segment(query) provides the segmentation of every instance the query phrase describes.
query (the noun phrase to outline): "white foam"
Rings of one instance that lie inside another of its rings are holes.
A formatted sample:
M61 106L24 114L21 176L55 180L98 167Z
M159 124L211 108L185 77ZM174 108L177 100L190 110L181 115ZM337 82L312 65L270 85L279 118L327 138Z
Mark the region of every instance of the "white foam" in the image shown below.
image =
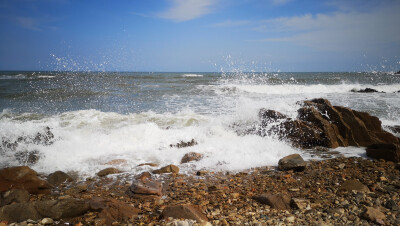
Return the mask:
M196 77L203 77L203 75L201 74L184 74L180 76L183 77L191 77L195 78Z

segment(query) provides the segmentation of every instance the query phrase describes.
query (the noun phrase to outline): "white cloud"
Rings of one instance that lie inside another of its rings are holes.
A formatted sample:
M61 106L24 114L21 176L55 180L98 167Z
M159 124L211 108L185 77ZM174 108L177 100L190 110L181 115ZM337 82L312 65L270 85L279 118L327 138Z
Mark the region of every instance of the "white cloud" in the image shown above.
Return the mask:
M388 6L372 9L368 11L359 12L355 11L338 11L334 13L298 16L294 17L284 17L261 21L262 25L254 29L265 32L270 36L274 36L261 40L271 42L288 42L296 44L308 46L321 50L361 50L366 48L370 49L379 46L392 43L400 43L400 27L398 24L400 20L400 4L396 3Z
M172 0L172 7L163 12L159 13L158 16L162 18L169 19L180 22L185 21L191 20L202 16L208 14L212 11L211 7L216 4L216 0Z

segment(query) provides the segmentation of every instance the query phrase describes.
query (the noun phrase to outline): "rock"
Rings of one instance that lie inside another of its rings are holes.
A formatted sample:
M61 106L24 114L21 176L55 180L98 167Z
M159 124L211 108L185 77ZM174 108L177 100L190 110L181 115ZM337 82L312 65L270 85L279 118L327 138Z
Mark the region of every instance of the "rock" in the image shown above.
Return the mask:
M351 92L368 93L379 92L377 90L370 88L366 88L364 89L358 90L352 89Z
M36 151L19 151L14 154L14 155L16 159L19 163L19 164L24 165L28 165L30 166L36 164L39 160L41 156L40 155L39 151L35 150Z
M394 125L396 126L387 126L388 129L394 133L400 134L400 126L398 125Z
M156 174L171 173L179 173L179 167L178 167L174 165L169 165L164 167L163 167L157 170L154 170L153 173Z
M171 144L170 147L184 148L187 147L193 146L198 144L197 141L196 142L193 138L192 140L187 142L181 141L178 143L174 145L175 144Z
M99 177L103 177L111 174L116 174L121 172L116 168L110 167L105 169L104 169L98 172L97 174Z
M304 199L296 198L292 198L290 203L293 208L298 208L296 209L304 210L310 205L310 201Z
M186 154L185 154L181 160L181 164L186 163L192 161L198 161L202 159L203 158L203 154L198 153L194 152L190 152Z
M44 217L49 217L56 220L64 218L71 218L83 215L85 213L89 210L89 205L85 201L76 199L64 199L62 200L52 200L38 201L34 202L35 208L40 215Z
M270 110L266 109L263 108L262 110L261 108L258 114L259 119L260 118L262 125L262 126L266 126L271 123L276 122L279 120L288 118L287 117L287 116L281 113L274 110Z
M32 203L14 203L16 204L12 204L4 206L0 208L0 219L3 220L10 222L21 222L27 220L27 219L38 220L43 218L38 212L35 208L34 204Z
M123 165L127 164L127 160L123 159L113 159L115 160L111 160L105 163L107 165Z
M61 171L56 171L56 172L49 174L47 178L47 181L54 186L57 186L63 183L67 182L71 182L73 181L72 177L71 177L67 174Z
M151 180L152 177L150 173L148 172L144 172L142 173L134 178L137 178L135 179L142 181Z
M149 166L154 167L158 167L159 165L155 163L141 163L143 164L139 164L138 167L143 166Z
M12 189L5 192L1 195L0 196L0 207L6 205L8 205L14 202L17 203L23 203L28 202L30 197L29 192L23 189Z
M382 225L386 223L383 222L387 219L386 218L385 214L380 211L379 210L372 207L366 207L366 210L363 215L364 218L371 221Z
M40 179L37 175L36 171L33 170L26 166L21 166L19 167L13 167L7 168L0 170L0 192L6 191L12 188L19 188L27 190L30 194L45 194L50 193L50 189L53 187L49 183L45 181Z
M50 218L46 218L42 219L40 223L43 225L49 225L54 223L54 220Z
M366 152L367 156L372 158L379 159L383 159L387 161L391 161L396 163L400 161L400 145L392 144L372 144L374 145L369 145L366 150Z
M299 154L293 154L288 156L287 156L279 160L278 165L278 169L281 170L289 170L302 171L304 170L306 166L306 162L303 159Z
M136 194L141 195L151 195L162 196L162 186L161 182L153 181L148 181L134 180L132 184L128 189L127 194L131 196Z
M348 180L343 183L340 188L340 190L344 190L350 192L354 190L356 191L363 192L368 192L370 191L368 187L357 180L353 180L355 179L351 180Z
M195 220L200 223L207 222L208 218L203 214L197 206L188 204L190 205L185 205L169 206L164 209L161 215L165 218L163 219L167 219L171 217L175 219L190 219Z
M290 209L290 205L291 199L292 198L287 195L283 194L272 194L269 193L253 197L255 200L262 204L265 204L271 206L271 208L279 209L284 210Z
M126 222L135 216L137 216L141 211L138 209L129 204L127 204L121 201L115 200L109 200L107 201L103 201L105 206L102 210L99 215L99 217L105 220L104 224L108 225L112 225L114 221L121 222Z

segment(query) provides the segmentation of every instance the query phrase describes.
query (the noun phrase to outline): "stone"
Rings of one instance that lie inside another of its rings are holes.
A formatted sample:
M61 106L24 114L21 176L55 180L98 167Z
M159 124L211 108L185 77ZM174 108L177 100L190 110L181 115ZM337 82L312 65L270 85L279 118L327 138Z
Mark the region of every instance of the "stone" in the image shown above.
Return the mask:
M56 171L56 172L49 174L47 178L47 181L54 186L57 186L63 183L68 182L72 182L73 180L74 179L67 174L61 171Z
M379 159L383 159L387 161L391 161L396 163L400 162L400 145L392 144L393 143L390 143L386 144L376 144L370 145L366 148L366 152L367 156L372 158Z
M368 187L357 180L353 179L352 180L348 180L343 183L340 188L340 190L344 190L350 192L354 190L355 191L364 192L368 192L370 191Z
M103 201L105 206L102 210L99 215L99 217L105 220L105 224L107 225L111 225L112 223L116 221L121 222L126 222L131 219L135 216L137 216L141 211L138 209L129 204L116 200L109 200L107 201Z
M310 201L309 201L305 199L296 198L292 198L290 203L293 208L296 208L302 210L308 209L306 208L310 205Z
M50 218L46 218L42 219L40 223L43 225L49 225L54 223L54 220Z
M193 146L198 144L197 141L196 142L193 138L192 140L187 142L181 141L179 143L175 144L171 144L170 147L184 148Z
M386 215L377 209L372 207L366 207L366 209L363 215L364 218L368 220L382 225L386 223L383 222L386 220Z
M261 109L260 110L258 114L259 119L260 118L262 125L262 126L266 126L271 123L276 122L279 120L288 118L287 117L287 116L281 113L274 110L264 109L265 108Z
M279 160L278 165L278 169L288 171L286 170L302 171L304 170L306 166L306 162L303 159L299 154L293 154L288 156L287 156Z
M12 188L18 188L27 190L30 194L45 194L50 193L50 189L53 187L49 183L45 181L40 179L37 175L36 171L33 170L26 166L15 167L5 168L0 171L0 192L6 191Z
M159 165L160 164L152 163L141 163L143 164L139 164L138 167L145 166L158 167Z
M359 90L353 89L350 91L352 92L367 93L371 93L378 92L377 90L370 88L367 88Z
M144 172L134 178L138 179L137 180L145 181L147 180L151 180L152 178L151 174L148 172Z
M387 126L388 129L394 133L399 134L400 134L400 126L398 125L394 125L396 126Z
M0 196L0 207L6 205L8 205L14 202L17 203L23 203L28 202L30 197L29 192L23 189L12 189L5 192L1 195Z
M62 200L55 200L35 201L34 205L37 211L40 215L44 217L48 217L56 220L64 218L71 218L83 215L85 213L89 210L89 205L85 201L76 199L64 199Z
M207 222L208 222L208 218L202 213L198 206L197 206L189 204L188 205L184 205L170 206L167 207L163 210L162 215L165 219L169 219L167 218L171 217L175 219L190 219L195 220L200 223Z
M153 173L156 174L171 173L179 173L179 167L178 167L174 165L169 165L164 167L163 167L157 170L154 170Z
M123 159L115 159L111 160L105 163L107 165L123 165L127 164L127 160Z
M0 208L0 219L3 220L10 222L21 222L27 220L27 219L38 220L42 219L42 217L38 212L35 207L33 203L15 203L13 204L7 205Z
M103 177L111 174L116 174L121 172L116 168L110 167L105 169L104 169L98 172L97 174L99 177Z
M186 154L185 154L181 160L181 164L193 161L198 161L202 159L203 158L203 154L198 153L194 152L190 152Z
M273 194L267 193L262 195L253 197L257 202L268 205L272 208L284 210L286 210L290 209L290 207L291 197L287 195L283 194Z
M134 180L132 184L128 189L127 194L131 196L135 194L142 195L151 195L162 196L162 186L161 182L155 181L150 181Z

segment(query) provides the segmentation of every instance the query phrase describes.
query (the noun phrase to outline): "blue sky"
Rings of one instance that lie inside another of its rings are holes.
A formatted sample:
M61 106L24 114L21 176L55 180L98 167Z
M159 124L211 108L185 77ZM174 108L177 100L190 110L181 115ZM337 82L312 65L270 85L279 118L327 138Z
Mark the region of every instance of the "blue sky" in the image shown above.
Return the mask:
M284 0L124 0L116 1L94 0L0 0L0 70L81 70L120 71L184 71L188 72L225 71L400 71L400 0L336 0L332 1Z

